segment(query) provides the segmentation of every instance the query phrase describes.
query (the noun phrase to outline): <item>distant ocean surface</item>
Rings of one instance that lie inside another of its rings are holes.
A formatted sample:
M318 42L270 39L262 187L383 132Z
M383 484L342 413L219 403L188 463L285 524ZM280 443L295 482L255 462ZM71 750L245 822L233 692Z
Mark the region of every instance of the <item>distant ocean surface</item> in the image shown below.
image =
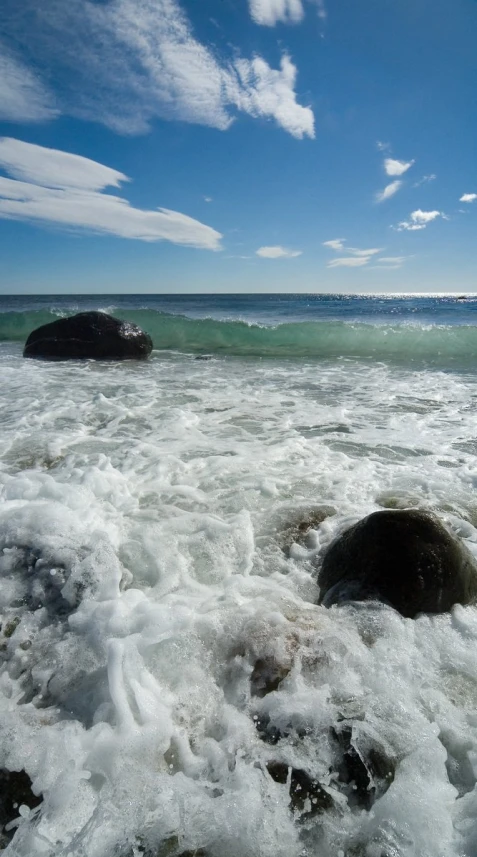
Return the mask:
M456 606L450 614L405 619L387 606L364 602L326 609L318 604L317 567L326 548L343 529L378 508L422 508L437 513L477 557L477 296L282 295L141 295L0 297L0 771L25 771L42 803L30 811L20 798L17 822L0 836L0 852L12 857L465 857L477 855L477 608ZM22 359L23 343L31 330L58 317L95 308L135 322L151 334L155 351L145 363L46 362ZM269 776L270 762L304 772L326 792L325 808L290 800L289 785ZM352 759L358 784L344 783L343 766ZM318 522L303 539L299 523L314 519ZM378 761L387 758L393 773L386 780Z

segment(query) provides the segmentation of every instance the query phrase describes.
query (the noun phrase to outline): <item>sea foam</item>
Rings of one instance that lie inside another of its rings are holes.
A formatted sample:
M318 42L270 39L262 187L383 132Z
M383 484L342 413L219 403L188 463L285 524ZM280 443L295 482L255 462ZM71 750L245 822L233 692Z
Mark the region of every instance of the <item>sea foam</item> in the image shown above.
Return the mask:
M160 352L147 364L32 364L21 360L19 344L2 346L3 414L0 437L1 656L0 699L0 768L26 771L43 802L37 809L19 808L17 833L4 853L18 857L123 857L179 855L200 848L210 857L337 857L472 857L477 843L477 610L457 606L450 614L407 621L385 605L361 604L327 610L317 605L316 568L323 551L341 529L377 508L415 506L436 510L477 555L477 524L474 405L477 384L472 374L417 370L356 360L262 361L225 357L198 362L186 354ZM346 726L356 747L378 746L393 761L394 779L367 810L346 795L337 776L340 758L334 733ZM290 810L288 788L270 777L266 764L273 760L310 773L333 798L334 809L302 820ZM283 678L272 692L253 696L252 675L258 661L283 665ZM304 540L289 541L297 521L321 505L331 512ZM257 724L266 724L282 737L277 743L264 739Z

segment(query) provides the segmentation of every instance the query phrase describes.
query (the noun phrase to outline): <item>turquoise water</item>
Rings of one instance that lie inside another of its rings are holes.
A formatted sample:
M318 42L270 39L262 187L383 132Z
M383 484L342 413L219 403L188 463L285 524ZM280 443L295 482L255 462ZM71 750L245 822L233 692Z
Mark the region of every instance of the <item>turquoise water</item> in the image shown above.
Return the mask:
M221 354L256 357L327 358L349 357L406 362L420 361L431 364L472 366L477 356L477 298L437 297L387 297L319 295L279 295L119 296L68 296L0 297L0 341L23 342L33 329L62 315L89 309L101 309L137 323L151 335L156 349L180 351L195 354Z

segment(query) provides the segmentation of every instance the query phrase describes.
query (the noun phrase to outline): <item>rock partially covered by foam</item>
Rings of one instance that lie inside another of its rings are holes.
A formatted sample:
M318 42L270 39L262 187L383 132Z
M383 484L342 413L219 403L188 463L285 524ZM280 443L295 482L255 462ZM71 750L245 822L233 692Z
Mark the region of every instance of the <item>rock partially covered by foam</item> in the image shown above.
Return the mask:
M319 602L326 606L351 600L379 599L389 603L405 617L414 618L419 612L440 613L449 611L455 603L465 605L477 600L477 564L473 556L460 540L449 532L440 520L429 513L417 510L386 511L371 514L344 532L330 547L326 553L319 576L320 596Z
M96 359L107 360L146 359L151 352L153 344L150 336L133 323L120 320L101 312L91 311L82 313L66 318L61 318L38 328L29 335L23 353L24 357L39 358L54 360L73 359Z

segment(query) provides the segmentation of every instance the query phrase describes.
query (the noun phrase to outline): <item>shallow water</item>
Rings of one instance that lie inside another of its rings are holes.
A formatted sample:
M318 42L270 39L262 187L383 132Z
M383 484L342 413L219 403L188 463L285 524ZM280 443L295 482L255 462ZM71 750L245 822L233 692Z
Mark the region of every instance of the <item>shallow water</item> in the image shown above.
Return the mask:
M437 511L477 557L476 436L477 373L469 366L447 367L364 358L257 358L218 354L201 361L188 352L157 350L146 364L24 362L19 342L0 345L2 414L0 426L0 565L1 583L0 768L26 770L44 803L30 814L23 807L16 835L3 853L20 857L122 857L179 855L200 848L210 857L472 857L477 851L477 609L456 606L451 614L407 620L388 607L368 604L326 609L317 605L316 569L324 549L341 529L377 508L414 506ZM389 761L394 775L367 804L339 779L343 751L336 736L346 735L363 755L371 746ZM288 786L272 779L266 767L273 760L307 772L331 795L331 806L322 812L291 810ZM296 525L322 509L329 515L303 538ZM281 680L265 695L258 661L264 674L278 663Z

